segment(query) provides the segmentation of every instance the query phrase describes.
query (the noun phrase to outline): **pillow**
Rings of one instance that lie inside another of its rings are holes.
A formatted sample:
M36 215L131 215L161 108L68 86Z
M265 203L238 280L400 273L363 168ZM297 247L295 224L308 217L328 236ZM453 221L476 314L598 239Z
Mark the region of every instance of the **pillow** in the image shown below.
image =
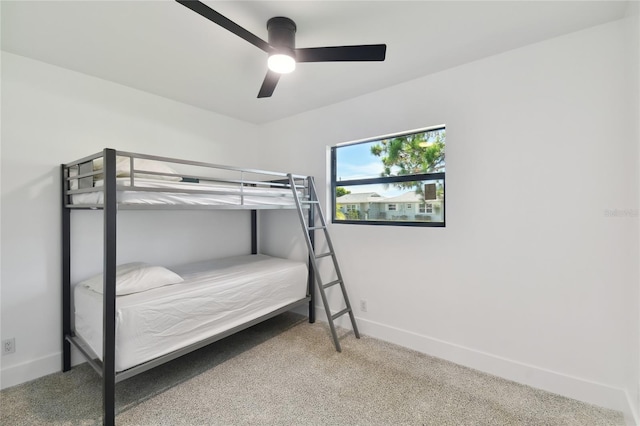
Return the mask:
M116 266L116 295L118 296L141 292L147 290L163 286L179 283L184 281L182 277L171 271L163 267L150 265L145 263L136 262ZM99 274L79 283L80 284L98 293L103 294L103 274Z
M176 175L177 176L155 175L149 175L142 173L136 173L135 177L162 180L177 181L181 181L181 176L178 176L176 171L163 162L152 160L134 158L134 168L154 172L170 174ZM116 177L129 177L131 174L130 161L130 157L120 156L116 156ZM94 171L101 170L103 169L103 157L93 160L93 167ZM96 179L102 179L102 175L96 175Z

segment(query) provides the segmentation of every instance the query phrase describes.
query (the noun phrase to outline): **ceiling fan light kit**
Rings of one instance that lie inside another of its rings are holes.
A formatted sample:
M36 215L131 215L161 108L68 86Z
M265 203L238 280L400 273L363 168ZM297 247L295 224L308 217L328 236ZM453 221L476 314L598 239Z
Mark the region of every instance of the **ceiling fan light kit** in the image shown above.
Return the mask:
M268 54L268 70L259 92L258 98L270 97L274 91L281 74L290 73L296 68L296 62L329 62L352 61L384 61L386 54L386 44L306 48L296 49L295 42L296 24L291 19L284 17L273 17L267 23L268 43L209 7L197 0L175 0L179 3L240 37L264 51Z
M295 70L296 64L295 59L291 56L287 54L277 53L270 55L268 59L268 68L273 71L277 73L284 74L289 73Z
M274 51L269 54L268 63L268 68L273 71L282 74L289 73L295 70L296 65L295 54L295 33L297 29L296 25L291 19L284 17L274 17L267 22L268 38L269 45L273 47Z

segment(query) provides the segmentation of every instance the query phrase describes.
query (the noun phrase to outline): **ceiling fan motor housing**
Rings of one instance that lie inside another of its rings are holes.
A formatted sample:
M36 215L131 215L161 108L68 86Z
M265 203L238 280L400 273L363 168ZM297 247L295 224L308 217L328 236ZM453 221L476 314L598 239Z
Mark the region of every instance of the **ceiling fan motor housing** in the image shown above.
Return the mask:
M276 52L287 54L295 58L295 35L297 28L295 23L291 19L284 17L273 17L267 22L268 38L268 43L278 51Z

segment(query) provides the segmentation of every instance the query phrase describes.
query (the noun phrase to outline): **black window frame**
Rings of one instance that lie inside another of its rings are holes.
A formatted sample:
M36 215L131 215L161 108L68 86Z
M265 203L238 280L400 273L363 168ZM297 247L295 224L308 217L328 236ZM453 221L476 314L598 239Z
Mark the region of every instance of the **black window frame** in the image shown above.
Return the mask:
M446 227L446 172L421 173L408 175L354 179L337 181L337 150L342 146L348 146L373 142L395 137L400 137L415 134L441 130L445 130L447 126L440 126L421 130L417 130L380 137L373 138L339 146L332 146L330 155L331 167L331 204L332 208L331 219L332 224L371 225L396 226L406 226L438 228L442 228ZM336 200L336 189L339 187L344 187L377 184L390 184L402 182L419 181L429 181L433 181L438 180L442 181L443 194L442 203L442 210L443 218L442 222L412 221L376 220L361 220L337 219L336 216L337 205Z

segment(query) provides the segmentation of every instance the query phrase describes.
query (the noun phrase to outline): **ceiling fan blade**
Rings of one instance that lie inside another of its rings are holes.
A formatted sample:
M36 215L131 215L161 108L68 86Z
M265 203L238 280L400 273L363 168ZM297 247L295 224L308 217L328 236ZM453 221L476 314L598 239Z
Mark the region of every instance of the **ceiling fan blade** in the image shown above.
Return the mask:
M272 51L273 49L268 43L224 16L197 0L175 0L179 3L215 23L266 52Z
M378 44L374 45L338 46L332 47L300 48L295 50L296 56L296 62L322 62L345 61L384 61L386 52L386 44Z
M264 80L257 97L260 98L271 97L279 80L281 74L268 70Z

